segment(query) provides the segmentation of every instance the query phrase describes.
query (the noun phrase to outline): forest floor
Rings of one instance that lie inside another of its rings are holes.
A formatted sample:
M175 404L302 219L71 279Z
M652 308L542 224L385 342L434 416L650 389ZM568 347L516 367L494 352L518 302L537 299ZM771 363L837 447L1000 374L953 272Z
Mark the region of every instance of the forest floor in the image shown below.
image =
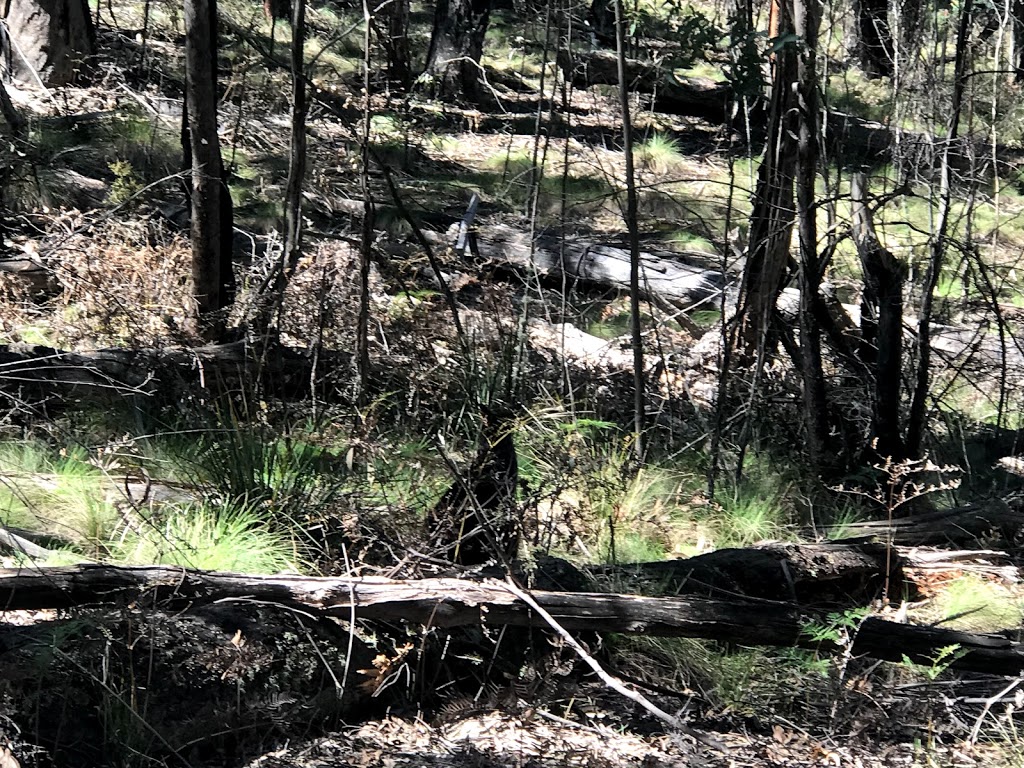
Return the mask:
M337 766L519 768L570 766L837 768L1020 768L1024 742L1014 729L1024 702L1013 698L1012 679L959 677L943 669L852 660L848 668L835 661L713 646L709 653L747 667L668 697L689 670L663 681L641 653L636 660L657 704L708 737L702 741L673 731L581 672L551 700L510 689L433 704L428 712L408 703L355 708L325 726L305 706L332 691L321 652L300 654L292 625L258 616L246 647L235 625L202 627L192 615L161 617L175 641L162 647L138 629L136 616L118 623L44 612L5 612L0 633L0 768L53 765L29 735L37 725L63 746L62 765L75 765L76 749L101 730L110 743L144 741L167 765L333 768ZM82 351L103 347L152 348L196 343L183 329L189 306L187 231L182 227L178 137L180 60L175 36L151 40L149 82L120 68L139 53L133 36L101 27L108 81L89 89L11 88L18 107L33 115L33 150L11 181L24 215L4 245L5 257L31 259L46 275L0 274L0 340ZM518 74L493 78L505 102L492 112L376 98L370 137L375 154L369 181L379 208L372 279L375 330L372 352L381 402L399 400L437 435L456 387L455 340L434 274L383 183L382 166L394 172L406 204L420 221L440 230L461 218L473 193L483 198L476 224L509 223L531 233L545 229L622 240L621 193L624 169L616 96L606 88L568 91L566 135L527 135L544 104ZM352 350L359 215L358 78L348 74L323 87L308 125L310 170L305 191L306 252L287 296L281 339L299 349ZM754 153L737 153L734 131L698 120L639 112L637 156L644 241L720 259L731 276L756 174ZM253 295L276 261L288 131L284 72L239 58L228 87L252 90L223 104L224 138L236 202L241 294L230 323L242 326L256 306ZM626 360L625 299L605 286L542 287L445 249L440 258L468 321L486 330L513 328L523 316L574 325ZM688 359L703 330L720 320L716 307L686 321L676 309L650 306L652 359L663 360L655 394L662 427L678 445L703 447L717 385L716 350ZM386 546L416 546L424 499L451 480L450 468L436 456L423 460L426 426L410 440L369 411L319 437L335 456L364 449L371 477L380 456L405 464L419 497L411 504L394 488L365 504L392 524L402 513L406 536ZM586 491L619 488L624 462L586 475L585 426L553 421L523 439L524 450L558 436L562 465L544 464L541 451L529 455L544 477L532 503L562 517L561 529L583 529ZM703 512L719 513L700 490L667 512L660 498L621 523L623 532L648 535L664 555L679 555L678 542L700 549L717 545ZM193 762L159 740L155 729L218 706L210 721L247 703L261 716L239 727L240 749ZM940 395L962 412L991 412L997 376L973 333L950 354L971 350L956 380ZM772 368L775 420L759 437L772 448L792 443L799 431L791 369L782 363ZM626 411L614 377L628 375L628 364L572 374L620 410L585 411L597 435ZM136 447L131 436L115 449L98 438L89 457L114 485L143 476L117 462ZM1007 478L989 471L1004 446L988 445L974 460L978 487L1008 493ZM306 677L268 680L265 701L241 684L287 661ZM841 293L853 295L851 243L841 241L833 275ZM1000 263L1016 260L1021 229L1007 225L994 233ZM37 428L65 450L64 435L51 424L25 426L20 412L3 429L19 438ZM861 389L849 384L850 402L835 399L862 427L870 420ZM984 611L972 602L961 613L952 600L920 623L954 621ZM1000 626L1019 626L1021 595L992 590L1008 607ZM612 517L593 514L586 555L600 550L598 528ZM978 446L950 427L944 441L965 454ZM906 226L892 214L891 243L910 249ZM50 636L25 647L18 633L53 624ZM1016 221L1024 204L1008 190L1001 211ZM110 539L127 532L123 502L116 512ZM271 420L261 395L252 399L256 423ZM140 686L134 674L162 668L156 683ZM125 764L156 764L142 751L124 758ZM800 495L788 476L774 492ZM190 391L171 406L180 410L200 396ZM264 728L275 736L248 742L248 733ZM978 744L966 743L976 721L982 728ZM955 296L961 276L955 273L946 289ZM152 710L134 697L152 691ZM229 495L218 487L207 496L220 502ZM937 421L954 409L939 403ZM21 493L11 473L2 483ZM947 306L950 323L965 317Z

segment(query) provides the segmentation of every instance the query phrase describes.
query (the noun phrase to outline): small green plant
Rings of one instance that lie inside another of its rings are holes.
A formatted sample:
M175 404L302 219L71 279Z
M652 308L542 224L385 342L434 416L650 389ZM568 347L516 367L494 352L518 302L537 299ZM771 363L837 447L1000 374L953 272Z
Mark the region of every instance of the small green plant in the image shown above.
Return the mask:
M902 656L903 664L924 675L928 681L933 682L939 678L950 666L967 653L959 644L953 644L937 649L935 655L929 659L929 663L925 664L913 661L906 654Z
M107 196L107 203L112 206L122 206L128 203L142 190L143 186L130 162L122 160L118 160L109 164L109 170L113 173L114 178Z
M839 646L847 645L853 632L857 629L869 612L868 608L854 608L839 612L831 612L826 616L824 621L808 621L801 628L801 633L814 643L829 643Z

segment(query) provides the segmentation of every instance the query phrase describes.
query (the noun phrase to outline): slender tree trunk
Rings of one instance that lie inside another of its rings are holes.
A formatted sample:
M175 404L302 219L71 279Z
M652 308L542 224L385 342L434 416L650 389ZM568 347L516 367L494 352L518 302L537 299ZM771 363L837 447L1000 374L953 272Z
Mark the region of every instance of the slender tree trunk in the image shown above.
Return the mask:
M1024 82L1024 0L1014 0L1012 8L1013 22L1013 41L1015 80L1018 82Z
M794 94L794 87L798 81L796 45L789 43L780 48L773 63L773 80L767 141L757 180L738 312L740 360L748 363L763 358L770 349L769 330L777 299L788 273L792 228L794 220L794 185L798 147L794 139L799 133L798 117L799 107ZM781 29L792 33L792 21L789 17L790 7L782 6Z
M433 97L444 99L464 99L477 102L479 95L477 85L480 73L479 68L492 0L437 0L432 33L425 71L430 84L428 89Z
M921 456L928 409L927 401L930 387L931 319L935 290L945 258L947 234L952 205L951 168L951 151L959 132L959 126L967 77L967 68L973 7L973 0L966 0L962 6L957 39L951 111L941 159L938 222L931 240L930 257L924 281L918 327L916 376L907 429L906 449L911 457Z
M304 50L306 26L305 21L305 0L292 0L292 34L291 57L292 82L291 131L289 166L285 200L285 222L284 263L279 277L278 302L287 282L296 269L301 254L302 240L302 194L306 163L306 116L307 112Z
M375 214L369 181L371 111L371 57L370 38L372 17L368 0L363 0L364 32L363 85L365 99L363 108L360 182L364 208L361 234L359 272L359 305L356 334L357 403L361 406L366 404L369 390L370 361L369 356L369 278Z
M625 15L621 0L614 0L619 89L622 115L626 184L626 205L624 213L630 248L630 322L633 359L634 401L634 451L638 461L642 462L644 455L645 399L644 362L640 308L640 253L638 223L638 203L633 158L633 145L631 111L625 63Z
M216 13L214 0L186 0L184 10L186 33L186 104L188 143L191 160L191 222L193 294L197 305L201 335L216 336L219 331L216 315L221 308L221 252L231 244L222 242L221 215L222 173L217 126L215 51L215 29L211 23Z
M193 292L198 306L201 323L220 308L220 210L218 188L220 182L219 143L217 135L217 98L211 56L214 46L213 32L210 28L210 0L185 0L185 83L188 120L188 142L191 159L191 242L193 246Z
M800 120L797 148L796 194L800 259L799 281L801 297L799 318L805 425L808 441L808 452L813 469L819 470L828 459L828 442L829 428L827 392L821 357L821 334L814 308L818 298L825 264L818 252L816 218L817 211L815 183L817 177L820 139L817 60L820 25L820 8L817 0L792 0L795 31L804 42L798 65Z
M406 89L411 83L411 53L409 39L409 23L410 5L409 0L392 0L381 9L385 22L378 36L386 53L389 79Z

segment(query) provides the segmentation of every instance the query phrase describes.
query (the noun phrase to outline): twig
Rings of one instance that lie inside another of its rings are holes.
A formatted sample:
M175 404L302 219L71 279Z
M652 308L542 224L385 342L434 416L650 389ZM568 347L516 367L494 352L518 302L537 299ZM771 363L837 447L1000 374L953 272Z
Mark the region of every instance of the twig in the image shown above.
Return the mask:
M699 742L720 752L727 753L728 749L723 743L685 724L681 720L658 707L639 692L629 688L619 680L610 674L585 650L581 644L526 592L520 588L509 578L502 584L508 591L526 604L539 615L552 629L556 631L608 687L637 704L662 721Z
M1019 676L1009 683L1005 688L986 700L981 712L977 718L968 739L968 744L973 746L977 740L983 723L992 706L1000 701L1008 694L1024 682L1024 677Z

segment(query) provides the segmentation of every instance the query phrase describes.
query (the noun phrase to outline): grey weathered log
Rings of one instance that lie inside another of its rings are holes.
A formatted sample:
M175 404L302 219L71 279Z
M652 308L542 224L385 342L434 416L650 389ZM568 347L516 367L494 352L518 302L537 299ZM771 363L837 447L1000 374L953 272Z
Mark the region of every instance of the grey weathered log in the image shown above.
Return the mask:
M943 545L950 544L969 544L985 536L996 535L1007 541L1012 541L1024 528L1024 507L1019 500L1004 501L997 499L992 501L951 509L940 510L894 519L890 522L885 520L862 522L843 526L842 530L846 536L875 536L880 541L890 540L895 544L905 546Z
M545 626L545 622L499 581L440 578L400 581L372 577L350 578L319 578L287 575L259 576L197 571L164 566L128 567L81 565L72 567L0 570L0 602L7 610L84 607L124 602L176 610L221 601L271 602L317 610L344 618L402 620L442 627L476 624ZM695 598L655 598L632 595L533 591L531 597L567 629L715 639L731 643L811 647L826 653L842 650L832 641L815 641L806 630L811 625L828 623L825 614L771 601L733 602ZM953 666L970 670L1010 675L1024 670L1024 647L1006 637L906 625L869 617L856 633L853 652L893 661L910 660L928 665L942 647L959 646Z
M210 387L215 383L229 386L261 375L279 391L308 390L311 361L300 351L273 344L265 349L240 341L192 348L142 349L104 349L83 353L68 352L38 345L24 344L0 345L0 393L18 397L18 402L35 402L55 398L66 404L78 401L99 402L126 396L150 396L169 389L171 382L185 382Z
M539 235L531 245L529 233L507 225L500 224L477 229L476 244L479 255L492 264L553 279L567 278L571 281L628 291L630 263L629 249L623 244L584 237L569 237L563 240L551 235ZM666 250L643 249L641 253L641 291L646 298L666 302L679 307L689 307L717 296L725 284L725 279L719 271L710 266L713 256L703 253L684 254ZM454 231L451 237L444 237L445 244L454 245Z

